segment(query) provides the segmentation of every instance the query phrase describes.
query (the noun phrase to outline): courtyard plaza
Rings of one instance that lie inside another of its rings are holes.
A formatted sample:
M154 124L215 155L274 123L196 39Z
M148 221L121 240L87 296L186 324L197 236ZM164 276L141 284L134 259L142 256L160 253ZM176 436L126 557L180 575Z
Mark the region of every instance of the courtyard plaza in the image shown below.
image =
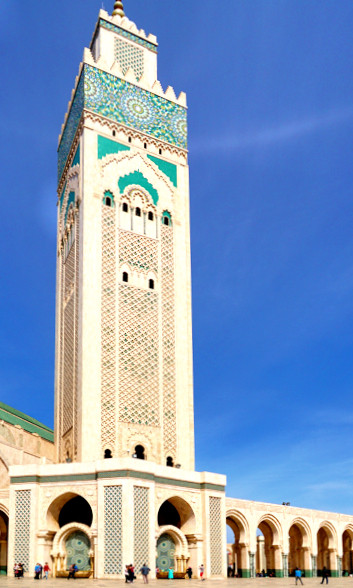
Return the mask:
M239 585L242 588L263 588L272 586L275 588L283 588L295 586L295 577L279 578L267 578L242 578L218 579L205 579L206 586L210 588L231 588L235 585ZM149 580L149 585L155 588L166 588L172 586L179 588L186 587L195 588L205 584L199 579L195 578L190 580ZM83 588L95 587L96 588L111 588L114 586L121 586L125 585L125 580L97 579L76 579L75 581ZM33 577L26 577L22 580L18 580L12 577L0 576L0 586L11 588L20 585L26 586L39 583ZM350 588L353 584L353 577L341 577L339 578L329 578L329 586L336 588ZM45 579L39 581L49 588L57 588L66 586L67 578L49 578L47 582ZM303 584L312 587L319 586L321 582L321 578L303 578ZM142 578L139 574L133 585L141 587L144 585Z

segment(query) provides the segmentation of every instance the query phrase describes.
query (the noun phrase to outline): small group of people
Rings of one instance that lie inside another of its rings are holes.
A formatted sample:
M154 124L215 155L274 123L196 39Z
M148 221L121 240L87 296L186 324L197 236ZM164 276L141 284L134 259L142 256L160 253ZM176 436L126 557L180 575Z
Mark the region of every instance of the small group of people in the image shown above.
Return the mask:
M35 566L34 572L35 574L34 579L38 579L38 580L43 578L43 573L44 571L44 576L47 581L49 575L50 569L48 562L45 562L44 566L41 565L43 564L37 563Z
M299 580L302 585L303 585L302 576L302 572L300 568L296 567L294 573L295 578L295 582L296 586ZM328 581L329 573L328 569L324 566L322 572L322 579L320 583L323 584L326 580L326 584L328 584Z
M125 583L133 583L133 582L136 578L135 572L135 568L133 564L130 564L125 566ZM143 581L146 585L148 582L148 577L150 570L150 569L145 562L140 569L141 576L142 575Z
M17 563L19 564L15 564L13 569L14 573L14 577L18 579L22 578L24 574L24 567L22 563Z

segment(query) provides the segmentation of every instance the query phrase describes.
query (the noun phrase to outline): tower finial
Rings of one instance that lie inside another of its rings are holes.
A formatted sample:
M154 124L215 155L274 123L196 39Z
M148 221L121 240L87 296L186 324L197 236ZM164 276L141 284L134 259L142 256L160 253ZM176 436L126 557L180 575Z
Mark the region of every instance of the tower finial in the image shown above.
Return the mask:
M116 0L114 4L114 7L112 15L114 16L118 15L122 17L126 16L125 15L123 7L123 4L121 0Z

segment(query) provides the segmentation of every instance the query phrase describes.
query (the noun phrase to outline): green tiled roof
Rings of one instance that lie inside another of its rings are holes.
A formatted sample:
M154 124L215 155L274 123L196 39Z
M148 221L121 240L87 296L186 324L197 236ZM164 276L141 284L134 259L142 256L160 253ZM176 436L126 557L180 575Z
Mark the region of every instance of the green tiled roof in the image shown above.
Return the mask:
M0 403L0 419L10 424L15 425L19 425L25 430L31 433L35 433L44 439L49 441L54 442L54 435L53 430L48 427L35 419L1 402Z

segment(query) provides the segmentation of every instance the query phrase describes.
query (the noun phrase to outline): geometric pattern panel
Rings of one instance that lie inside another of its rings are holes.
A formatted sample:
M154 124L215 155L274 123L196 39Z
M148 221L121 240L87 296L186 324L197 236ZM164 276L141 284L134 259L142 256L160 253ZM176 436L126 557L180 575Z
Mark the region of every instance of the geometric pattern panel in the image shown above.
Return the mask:
M120 284L119 291L119 420L124 422L154 426L159 426L159 344L158 311L158 295L154 290L144 291L128 284Z
M174 569L174 565L175 561L174 559L175 551L175 544L173 538L168 534L163 534L158 538L157 545L157 555L156 566L162 571L166 571L170 568Z
M58 151L58 181L60 181L76 132L80 120L84 105L84 77L82 74L81 76L69 114L67 118L63 134L60 143Z
M162 241L161 245L162 285L162 323L163 357L163 435L164 451L166 455L170 453L172 457L176 457L176 446L177 442L176 433L176 400L175 377L175 344L174 307L175 303L174 296L174 260L173 237L173 230L171 226L161 225L161 237Z
M156 239L151 238L139 235L132 232L120 230L119 233L119 263L127 263L129 266L138 270L151 271L155 272L157 275L158 267L158 252Z
M118 38L115 38L115 59L119 64L124 76L130 67L135 73L137 79L140 79L143 74L144 66L144 53L142 49L133 46L133 45Z
M90 541L86 534L81 531L74 531L66 540L66 554L67 558L66 563L68 569L72 564L76 564L78 570L87 571L91 569L90 560L90 550L91 546Z
M102 448L108 446L114 452L115 445L116 401L116 268L116 228L115 223L116 209L102 204L102 282L101 305L101 424L101 436Z
M222 575L222 531L221 508L221 498L215 497L209 497L209 515L210 537L210 568L211 575Z
M104 574L117 574L122 573L122 486L106 486L104 489Z
M187 121L185 108L153 93L143 89L120 78L89 65L84 65L85 86L84 107L96 113L135 129L184 149L187 149Z
M29 572L30 537L30 526L31 504L31 490L20 490L15 492L15 534L14 557L15 563L23 563L25 571Z
M144 564L149 565L149 489L147 488L134 486L134 563L137 570L139 570Z
M148 91L95 67L85 64L81 76L69 114L67 118L58 151L58 181L60 181L83 110L86 109L158 139L183 149L187 149L187 119L186 108L158 95Z
M73 424L74 372L74 297L72 294L64 309L64 361L63 370L64 374L63 381L63 402L62 406L63 416L63 424L62 435L64 435L72 428Z

